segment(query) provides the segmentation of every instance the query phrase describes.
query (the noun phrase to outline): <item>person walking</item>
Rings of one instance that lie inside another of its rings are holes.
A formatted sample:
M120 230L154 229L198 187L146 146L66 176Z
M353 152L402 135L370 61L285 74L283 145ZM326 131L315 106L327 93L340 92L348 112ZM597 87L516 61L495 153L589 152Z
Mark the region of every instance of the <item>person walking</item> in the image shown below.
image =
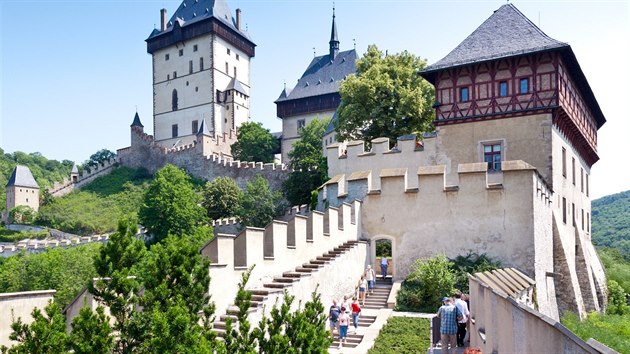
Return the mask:
M367 282L364 275L362 275L358 285L359 289L359 297L362 306L365 306L365 301L368 283Z
M372 266L368 264L366 269L365 272L365 277L367 281L368 285L368 290L370 294L373 294L375 276L375 272L374 271L371 267Z
M342 308L346 308L346 312L350 313L350 306L351 304L349 300L349 296L348 295L344 295L342 302L340 305Z
M458 327L457 323L462 317L457 307L453 305L449 297L444 297L442 300L443 304L439 309L437 315L441 319L440 328L441 340L442 348L442 352L446 354L451 354L451 350L455 351L456 343L456 338Z
M462 316L461 320L458 320L457 341L457 347L464 347L464 340L466 336L467 328L466 329L469 316L469 311L467 303L462 299L463 295L460 293L455 293L455 305L461 314Z
M341 307L341 313L339 316L339 348L341 348L343 343L347 342L346 341L348 330L350 318L345 307Z
M333 305L330 307L329 312L328 318L330 327L330 334L334 339L334 329L338 327L339 316L341 312L340 308L337 304L337 300L333 298Z
M387 257L383 256L381 259L380 265L381 269L382 279L385 280L387 275L388 263Z
M357 297L355 296L352 303L351 308L352 317L354 329L354 333L357 334L358 328L358 322L361 310L360 306L359 305Z

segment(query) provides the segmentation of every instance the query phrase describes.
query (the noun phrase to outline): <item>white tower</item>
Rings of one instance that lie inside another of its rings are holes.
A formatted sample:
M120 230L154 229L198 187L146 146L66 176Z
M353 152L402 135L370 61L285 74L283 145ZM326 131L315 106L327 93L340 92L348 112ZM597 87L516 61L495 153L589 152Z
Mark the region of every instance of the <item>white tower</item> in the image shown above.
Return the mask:
M225 0L184 0L167 23L165 9L161 9L161 28L153 30L147 41L147 52L152 54L153 64L154 117L153 128L155 141L166 147L181 143L185 144L194 141L202 121L208 123L207 129L214 135L221 135L238 127L249 119L250 60L255 54L255 45L247 33L241 26L241 12L239 8L233 18Z

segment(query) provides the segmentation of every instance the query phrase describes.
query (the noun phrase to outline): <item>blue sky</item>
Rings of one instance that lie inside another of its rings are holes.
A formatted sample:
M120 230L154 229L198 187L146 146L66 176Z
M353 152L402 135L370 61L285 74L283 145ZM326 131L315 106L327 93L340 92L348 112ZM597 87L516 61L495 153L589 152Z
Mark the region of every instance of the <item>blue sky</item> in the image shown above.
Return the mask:
M60 0L0 0L0 147L6 151L40 152L49 158L83 161L100 148L115 150L129 145L129 125L137 108L143 123L150 129L152 118L151 58L147 53L144 40L159 22L159 10L164 6L171 15L180 4L180 0ZM608 121L599 132L599 161L592 169L593 193L595 197L630 189L629 151L630 115L625 105L630 95L630 73L630 11L628 1L520 1L512 2L548 35L571 45ZM352 49L354 39L359 54L363 54L370 43L392 53L407 50L434 63L445 55L506 1L336 0L338 31L342 50ZM274 101L280 93L285 82L292 87L313 57L313 47L319 56L327 51L331 21L332 1L291 1L227 0L233 12L238 7L243 10L243 20L257 45L256 56L252 61L251 117L273 131L279 131L282 123L276 118Z

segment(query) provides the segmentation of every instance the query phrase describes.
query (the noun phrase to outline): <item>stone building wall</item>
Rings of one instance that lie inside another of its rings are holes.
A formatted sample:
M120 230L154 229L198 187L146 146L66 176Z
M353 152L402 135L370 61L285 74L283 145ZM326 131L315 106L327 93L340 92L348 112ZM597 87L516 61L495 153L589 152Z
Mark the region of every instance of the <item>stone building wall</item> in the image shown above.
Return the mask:
M38 308L43 311L43 310L53 298L56 290L42 290L38 291L32 291L13 293L0 293L0 346L5 346L10 347L13 343L9 338L12 330L10 326L14 319L21 318L25 324L30 324L33 320L31 313L34 308Z

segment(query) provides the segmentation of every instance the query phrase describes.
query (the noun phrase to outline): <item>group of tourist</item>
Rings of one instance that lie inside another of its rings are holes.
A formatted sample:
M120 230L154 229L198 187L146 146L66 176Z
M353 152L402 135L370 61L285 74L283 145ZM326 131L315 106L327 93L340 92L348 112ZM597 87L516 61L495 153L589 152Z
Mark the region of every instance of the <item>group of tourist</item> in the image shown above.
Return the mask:
M333 303L330 307L328 317L330 333L334 339L334 331L337 330L339 337L339 348L347 341L348 330L351 319L354 329L354 333L357 334L359 317L361 312L361 306L365 306L365 300L368 295L374 293L374 286L376 278L375 272L371 267L371 265L367 265L367 267L363 273L356 287L355 293L350 302L350 297L346 294L339 306L337 299L333 299ZM387 269L387 258L383 257L381 261L381 268L383 279L386 279Z
M440 326L441 342L443 353L448 354L457 346L464 347L470 318L469 303L468 297L464 294L458 293L454 296L454 302L449 296L442 299L443 304L439 309L437 315L440 319Z

